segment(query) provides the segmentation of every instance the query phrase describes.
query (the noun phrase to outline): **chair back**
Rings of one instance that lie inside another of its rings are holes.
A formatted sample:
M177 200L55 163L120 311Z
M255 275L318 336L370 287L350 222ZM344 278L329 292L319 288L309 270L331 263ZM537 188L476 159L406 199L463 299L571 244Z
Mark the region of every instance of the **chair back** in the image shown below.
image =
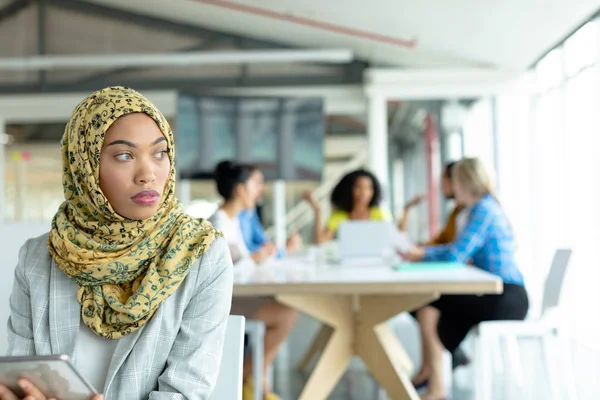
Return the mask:
M244 353L245 318L243 316L229 315L227 323L227 327L224 342L222 358L218 379L211 398L217 400L229 399L234 400L242 400L243 359Z
M548 276L547 277L545 282L542 306L542 316L549 310L558 307L564 280L572 253L572 249L560 249L555 252Z

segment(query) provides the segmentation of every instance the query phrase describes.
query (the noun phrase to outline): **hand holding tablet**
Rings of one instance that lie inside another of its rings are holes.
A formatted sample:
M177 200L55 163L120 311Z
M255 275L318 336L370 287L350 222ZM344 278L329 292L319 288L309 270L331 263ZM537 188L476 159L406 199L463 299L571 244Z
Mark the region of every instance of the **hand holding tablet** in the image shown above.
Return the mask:
M12 357L0 357L0 400L19 400L24 398L34 400L102 400L103 396L96 391L77 371L67 356L50 356Z

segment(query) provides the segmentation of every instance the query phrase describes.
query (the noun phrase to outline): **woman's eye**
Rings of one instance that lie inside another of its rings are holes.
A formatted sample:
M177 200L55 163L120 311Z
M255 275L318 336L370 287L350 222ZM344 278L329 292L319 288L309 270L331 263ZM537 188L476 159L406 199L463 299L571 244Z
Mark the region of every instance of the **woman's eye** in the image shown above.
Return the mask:
M127 161L131 159L133 159L132 158L131 154L127 153L123 153L115 156L116 159L120 161Z
M168 150L164 150L157 153L156 156L159 159L163 159L167 157L168 157Z

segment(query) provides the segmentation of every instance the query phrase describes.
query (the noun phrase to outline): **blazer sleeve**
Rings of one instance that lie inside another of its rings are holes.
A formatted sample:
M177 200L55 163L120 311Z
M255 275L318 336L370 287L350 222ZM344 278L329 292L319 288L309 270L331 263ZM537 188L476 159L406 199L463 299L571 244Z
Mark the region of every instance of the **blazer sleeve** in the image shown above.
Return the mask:
M227 320L231 307L233 283L233 267L227 244L223 238L217 238L202 258L199 266L198 283L196 290L183 314L181 326L167 360L167 367L159 378L157 391L150 392L149 400L180 400L189 399L208 400L216 383L220 367Z
M19 252L18 262L15 270L13 286L9 301L10 309L10 314L7 325L8 349L7 356L24 356L35 355L35 348L33 336L33 327L29 286L26 276L26 271L27 257L30 241L28 240L21 248Z

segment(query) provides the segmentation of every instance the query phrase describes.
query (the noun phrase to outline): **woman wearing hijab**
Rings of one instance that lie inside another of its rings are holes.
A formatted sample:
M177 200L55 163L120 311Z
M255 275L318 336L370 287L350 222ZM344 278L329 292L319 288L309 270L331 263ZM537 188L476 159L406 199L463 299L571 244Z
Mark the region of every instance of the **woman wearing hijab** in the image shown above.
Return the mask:
M62 142L64 201L54 217L50 234L27 241L20 252L10 304L11 313L8 325L9 356L69 354L80 373L107 399L208 399L217 380L227 319L230 310L233 280L232 263L226 242L210 223L184 214L182 206L175 198L175 179L173 134L164 116L141 94L128 88L110 87L94 93L78 105L66 127ZM30 400L47 399L30 382L22 381L22 387ZM18 399L5 388L0 387L0 400Z

